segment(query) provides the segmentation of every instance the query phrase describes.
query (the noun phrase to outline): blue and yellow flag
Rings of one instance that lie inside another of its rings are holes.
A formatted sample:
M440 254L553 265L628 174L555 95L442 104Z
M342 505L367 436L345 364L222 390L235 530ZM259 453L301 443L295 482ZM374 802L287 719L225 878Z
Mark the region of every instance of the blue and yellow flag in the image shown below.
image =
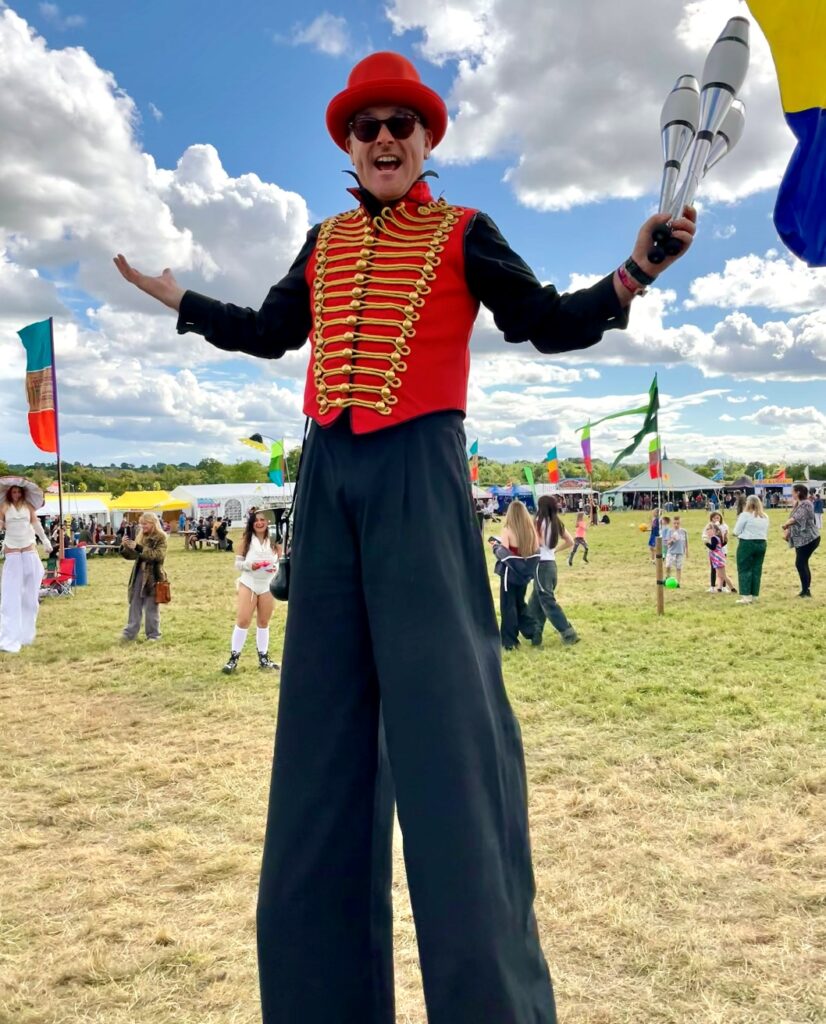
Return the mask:
M826 4L821 0L748 0L752 12L767 37L778 73L782 105L787 121L798 142L778 191L774 214L775 227L784 243L793 253L813 267L826 267L826 43Z

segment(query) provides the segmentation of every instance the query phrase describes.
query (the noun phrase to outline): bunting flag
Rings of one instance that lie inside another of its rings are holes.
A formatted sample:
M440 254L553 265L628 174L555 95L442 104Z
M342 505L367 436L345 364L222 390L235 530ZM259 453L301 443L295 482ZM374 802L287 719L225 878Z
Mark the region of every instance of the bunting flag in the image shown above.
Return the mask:
M826 61L824 57L824 38L826 34L826 6L822 0L749 0L749 5L768 40L777 70L783 110L788 124L798 142L779 188L774 213L775 226L785 245L797 256L813 267L826 267Z
M57 452L57 432L51 320L45 320L27 326L17 332L26 351L26 388L29 408L28 421L32 441L40 450L51 453Z
M268 476L271 482L278 486L283 486L284 480L284 446L283 441L274 441L271 446L270 453L270 462L268 470Z
M784 466L779 468L777 472L768 478L767 482L778 483L782 483L787 482L786 467Z
M803 473L804 473L803 479L807 481L810 479L810 467L807 465L804 469Z
M623 458L633 453L647 434L658 432L658 421L659 399L657 375L655 375L649 389L649 401L647 405L625 413L620 413L604 419L614 418L623 415L629 415L633 413L643 413L645 418L641 427L629 445L618 454L613 461L611 468L614 469Z
M534 476L532 468L529 466L524 466L524 473L528 484L531 488L535 504L538 504L538 500Z
M591 452L590 429L590 421L582 430L581 444L584 463L587 474L592 475L593 470Z
M764 481L764 472L762 469L758 469L754 475L754 481Z
M718 482L723 481L724 477L723 470L719 470L710 478L714 482Z
M471 482L477 483L479 478L478 449L478 437L471 445L469 450L470 470L470 476Z
M661 479L662 471L659 437L657 436L650 441L649 446L649 475L651 479Z
M557 447L555 446L547 452L545 459L547 463L548 478L549 482L554 483L559 482L559 465L558 460Z

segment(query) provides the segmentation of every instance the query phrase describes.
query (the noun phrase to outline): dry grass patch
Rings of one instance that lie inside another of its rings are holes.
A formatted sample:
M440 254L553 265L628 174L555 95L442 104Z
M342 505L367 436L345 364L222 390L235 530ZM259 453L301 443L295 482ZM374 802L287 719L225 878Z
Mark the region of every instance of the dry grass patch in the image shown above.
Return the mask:
M547 629L544 648L519 650L506 658L506 680L523 729L529 777L540 927L565 1024L809 1024L826 1021L826 757L824 753L824 599L795 604L792 560L772 532L762 602L744 609L724 595L707 595L705 554L695 544L681 591L669 596L668 616L657 623L645 540L630 515L592 533L591 565L561 566L560 600L584 641L564 649ZM221 676L233 614L232 559L214 552L183 553L173 540L169 566L175 599L163 612L163 643L120 646L129 565L117 559L90 562L91 585L71 600L44 603L36 647L0 665L0 1024L251 1024L259 1019L254 954L254 908L270 767L278 681L256 669L250 647L235 677ZM425 1024L413 927L397 835L395 892L399 1024ZM826 593L822 558L815 560L815 593ZM277 609L272 648L280 647L284 609ZM703 517L688 516L693 542Z

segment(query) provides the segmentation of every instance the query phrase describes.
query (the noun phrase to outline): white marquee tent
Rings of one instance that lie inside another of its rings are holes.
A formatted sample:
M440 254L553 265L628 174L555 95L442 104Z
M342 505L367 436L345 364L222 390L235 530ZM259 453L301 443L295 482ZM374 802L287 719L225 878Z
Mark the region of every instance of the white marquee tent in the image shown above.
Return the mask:
M265 483L240 483L180 485L171 492L172 496L189 502L189 508L184 510L196 518L209 515L220 516L229 519L233 525L242 525L250 508L276 504L289 504L292 494L293 484L289 483L279 487L271 483Z

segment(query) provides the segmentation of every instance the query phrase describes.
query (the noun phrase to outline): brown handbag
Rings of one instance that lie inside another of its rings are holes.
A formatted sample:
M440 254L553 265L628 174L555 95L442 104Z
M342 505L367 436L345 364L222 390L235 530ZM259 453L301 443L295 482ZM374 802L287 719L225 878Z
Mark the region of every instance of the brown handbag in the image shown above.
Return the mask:
M167 578L165 578L156 582L154 594L156 604L167 604L171 602L171 591L170 584Z

